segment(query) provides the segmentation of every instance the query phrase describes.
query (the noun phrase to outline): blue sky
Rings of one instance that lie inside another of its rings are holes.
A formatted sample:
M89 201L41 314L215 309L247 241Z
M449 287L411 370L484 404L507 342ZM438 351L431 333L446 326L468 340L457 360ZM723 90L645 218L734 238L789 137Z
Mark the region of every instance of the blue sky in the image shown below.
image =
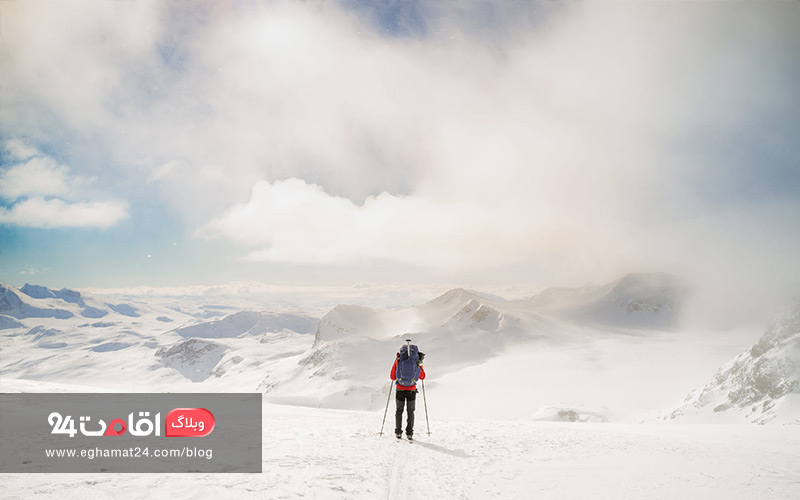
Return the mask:
M800 284L800 102L796 91L800 77L800 7L796 2L774 4L482 2L44 2L2 2L2 144L0 174L0 281L15 285L31 282L57 287L212 284L248 280L270 283L347 284L369 281L482 284L578 284L609 280L629 271L669 271L721 287L787 291Z

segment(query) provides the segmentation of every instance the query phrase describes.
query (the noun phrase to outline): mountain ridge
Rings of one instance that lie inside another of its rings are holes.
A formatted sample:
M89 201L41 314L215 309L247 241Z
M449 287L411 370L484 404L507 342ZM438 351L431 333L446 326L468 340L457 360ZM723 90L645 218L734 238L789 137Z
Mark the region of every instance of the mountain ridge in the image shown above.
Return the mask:
M749 348L721 367L706 385L690 393L682 405L663 418L670 420L689 419L702 415L718 420L764 424L771 422L800 424L800 299L786 308L771 320L761 338Z

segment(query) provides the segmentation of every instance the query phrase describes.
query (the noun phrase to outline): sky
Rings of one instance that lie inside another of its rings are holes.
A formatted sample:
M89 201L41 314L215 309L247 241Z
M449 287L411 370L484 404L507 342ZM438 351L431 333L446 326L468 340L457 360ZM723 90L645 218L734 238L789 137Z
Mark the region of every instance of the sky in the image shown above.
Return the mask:
M779 296L800 286L800 128L800 5L796 2L282 2L48 1L0 2L0 133L0 282L18 286L28 281L55 287L174 286L248 281L295 284L349 284L367 282L570 285L607 282L629 272L670 272L716 288L720 296Z

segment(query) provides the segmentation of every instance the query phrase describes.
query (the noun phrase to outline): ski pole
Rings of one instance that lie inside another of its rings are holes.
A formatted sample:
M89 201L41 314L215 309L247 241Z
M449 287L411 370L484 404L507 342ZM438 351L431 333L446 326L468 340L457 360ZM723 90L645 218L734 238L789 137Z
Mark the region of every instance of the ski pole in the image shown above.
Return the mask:
M392 388L396 382L392 381L391 386L390 384L389 392L387 396L387 400L386 407L382 423L381 429L379 435L382 436L383 426L384 428L385 423L385 419L388 412L388 408L392 390Z
M425 379L421 380L422 384L423 399L424 403L426 417L427 435L430 436L430 431L428 415L427 404L425 394L424 384L424 380Z

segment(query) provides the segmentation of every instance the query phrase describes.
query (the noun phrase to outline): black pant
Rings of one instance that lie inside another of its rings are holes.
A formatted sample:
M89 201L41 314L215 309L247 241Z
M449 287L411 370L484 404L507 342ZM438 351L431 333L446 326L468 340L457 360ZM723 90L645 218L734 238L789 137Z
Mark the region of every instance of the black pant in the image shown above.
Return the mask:
M413 435L414 421L415 417L414 416L417 390L396 390L396 410L395 419L396 421L395 434L402 434L402 419L404 408L407 401L407 419L406 434L409 436Z

